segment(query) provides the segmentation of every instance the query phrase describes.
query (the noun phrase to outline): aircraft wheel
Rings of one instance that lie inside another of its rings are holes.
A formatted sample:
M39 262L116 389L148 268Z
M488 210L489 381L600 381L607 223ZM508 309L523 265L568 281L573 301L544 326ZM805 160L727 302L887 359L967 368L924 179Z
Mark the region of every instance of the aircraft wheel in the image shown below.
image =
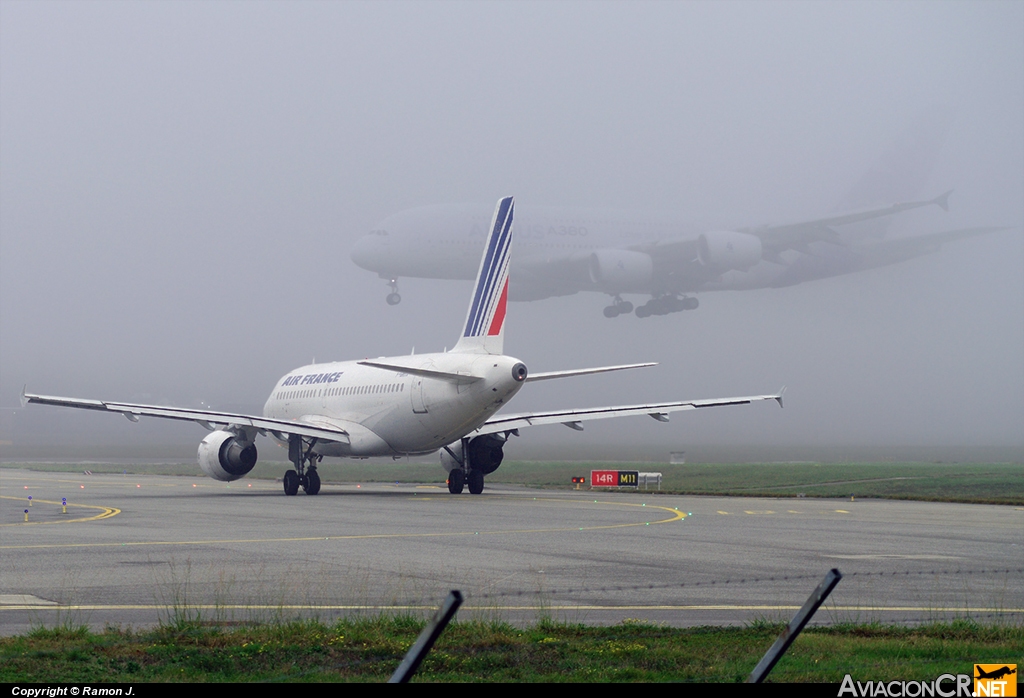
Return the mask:
M611 305L604 308L603 313L606 318L612 318L617 317L620 313L619 308L615 305Z
M311 468L307 474L303 488L307 495L316 495L320 491L321 483L319 476L315 468Z
M651 316L651 310L646 304L636 308L635 313L638 318L645 318Z
M620 314L628 314L632 312L634 308L633 304L629 301L623 301L617 305L617 309Z
M391 292L386 298L387 303L392 306L399 304L401 301L401 296L396 292Z
M452 494L461 494L463 491L465 483L465 474L461 469L455 468L449 472L449 476L447 481L449 492Z
M283 483L284 491L286 495L291 496L296 495L298 491L300 483L300 479L298 473L294 470L289 470L284 474Z
M471 470L467 479L470 493L476 495L482 493L484 488L484 473L478 470Z
M693 310L698 308L699 304L699 300L694 297L690 297L683 299L683 310Z

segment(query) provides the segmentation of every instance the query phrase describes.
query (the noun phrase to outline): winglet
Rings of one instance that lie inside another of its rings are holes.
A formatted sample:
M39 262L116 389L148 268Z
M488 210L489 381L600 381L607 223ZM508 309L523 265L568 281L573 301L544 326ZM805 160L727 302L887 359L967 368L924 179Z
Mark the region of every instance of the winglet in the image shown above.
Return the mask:
M931 204L932 203L941 207L944 211L948 212L949 209L948 204L948 199L951 194L954 191L951 189L939 196L932 200Z
M774 398L779 404L780 408L784 408L783 401L783 397L787 386L783 386L778 393Z

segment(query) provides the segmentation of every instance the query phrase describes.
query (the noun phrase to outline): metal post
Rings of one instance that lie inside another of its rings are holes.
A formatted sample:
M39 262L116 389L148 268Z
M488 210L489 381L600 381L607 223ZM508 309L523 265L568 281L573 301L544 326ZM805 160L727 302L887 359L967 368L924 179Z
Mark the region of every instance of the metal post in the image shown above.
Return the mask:
M452 590L405 656L402 662L387 683L407 683L415 673L420 665L463 601L463 597L458 590Z
M827 573L822 581L812 593L803 606L792 619L787 627L760 661L747 679L747 683L758 683L762 682L795 639L819 607L842 578L840 571L834 567Z

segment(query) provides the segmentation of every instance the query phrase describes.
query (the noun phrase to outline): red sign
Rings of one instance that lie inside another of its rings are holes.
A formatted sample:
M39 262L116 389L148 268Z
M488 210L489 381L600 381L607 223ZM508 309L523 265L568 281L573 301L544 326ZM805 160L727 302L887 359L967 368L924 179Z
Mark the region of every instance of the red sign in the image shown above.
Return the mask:
M638 471L601 470L591 471L591 487L638 487Z

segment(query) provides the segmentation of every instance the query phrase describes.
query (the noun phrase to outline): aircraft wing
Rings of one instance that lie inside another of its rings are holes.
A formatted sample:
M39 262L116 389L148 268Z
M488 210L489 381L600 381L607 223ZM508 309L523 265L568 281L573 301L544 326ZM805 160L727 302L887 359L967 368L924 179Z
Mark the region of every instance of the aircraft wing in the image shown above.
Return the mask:
M782 252L792 249L806 254L810 253L809 244L816 242L826 242L845 247L849 247L835 227L868 220L882 218L918 208L935 205L947 210L950 190L935 199L897 203L887 207L810 220L778 225L767 225L739 228L734 231L757 237L761 242L761 259L786 265L781 256ZM642 243L631 246L627 249L646 253L664 262L689 264L691 268L688 273L693 276L694 286L693 290L697 290L704 281L717 277L721 270L712 270L701 276L698 260L699 250L698 237L687 236Z
M903 238L896 238L872 243L867 245L868 249L886 252L900 260L936 251L946 243L1008 229L1004 227L988 226L968 228L924 234Z
M833 227L884 217L935 204L948 212L948 198L952 190L930 200L897 203L887 207L806 221L780 225L770 225L739 229L739 231L755 235L760 238L767 253L778 253L787 249L803 250L808 243L822 241L843 244L842 240Z
M576 409L504 415L493 417L473 433L479 435L507 432L530 426L560 423L576 430L583 430L581 422L594 420L646 414L659 421L669 421L669 413L710 407L747 404L758 401L775 400L782 406L784 388L775 394L716 399L655 403L583 409Z
M349 433L338 427L333 427L327 423L312 425L291 421L217 411L124 403L42 395L28 394L23 391L21 398L23 405L31 403L119 413L135 423L140 416L145 416L184 421L193 421L211 431L220 428L234 427L251 428L264 435L268 432L279 434L294 434L323 440L349 442Z

